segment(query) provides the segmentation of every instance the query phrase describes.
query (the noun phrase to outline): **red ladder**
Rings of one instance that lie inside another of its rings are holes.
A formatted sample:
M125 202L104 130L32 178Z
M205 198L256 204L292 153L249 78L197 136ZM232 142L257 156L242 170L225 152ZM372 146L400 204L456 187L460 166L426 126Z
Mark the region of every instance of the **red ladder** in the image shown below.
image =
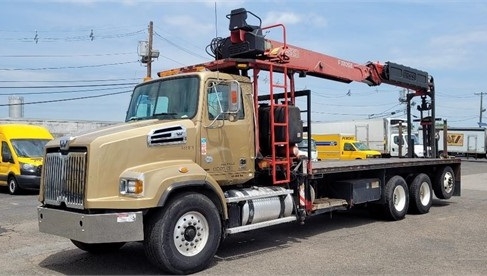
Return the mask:
M270 100L270 138L272 151L271 153L271 157L273 184L278 184L289 183L291 178L291 152L289 142L290 142L289 131L289 118L288 81L287 66L282 66L284 79L283 84L276 83L274 80L274 66L271 64L269 68L270 90L269 88ZM281 103L276 102L274 99L274 94L276 93L275 89L282 90L284 96ZM284 121L282 122L276 121L275 111L278 109L283 109L284 113ZM285 133L283 141L279 141L276 133L277 131ZM284 172L284 178L278 176L278 171Z

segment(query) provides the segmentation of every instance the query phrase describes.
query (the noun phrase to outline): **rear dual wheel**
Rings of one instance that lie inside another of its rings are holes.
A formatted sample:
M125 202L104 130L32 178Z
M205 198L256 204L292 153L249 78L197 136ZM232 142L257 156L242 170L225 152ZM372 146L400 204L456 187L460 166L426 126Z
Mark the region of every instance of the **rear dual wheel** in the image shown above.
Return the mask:
M432 204L432 186L431 181L428 175L421 173L414 177L409 187L410 206L409 207L411 212L414 213L421 214L428 213L430 208Z
M385 184L385 196L384 213L387 219L394 220L400 220L404 218L407 212L409 204L409 193L407 184L403 177L395 175Z

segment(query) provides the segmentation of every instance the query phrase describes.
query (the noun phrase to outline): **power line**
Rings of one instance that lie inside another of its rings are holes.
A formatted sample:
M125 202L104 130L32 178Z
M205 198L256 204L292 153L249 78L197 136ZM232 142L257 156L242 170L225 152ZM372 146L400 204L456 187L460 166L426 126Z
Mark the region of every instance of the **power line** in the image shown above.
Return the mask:
M197 57L201 58L205 60L209 58L207 57L205 57L187 49L177 44L166 38L162 36L156 32L154 32L155 36L160 38L164 40L165 41L178 49L196 57Z
M98 84L78 85L67 85L47 86L0 86L0 89L27 89L34 88L32 89L45 88L71 88L90 87L94 87L115 86L120 86L135 85L139 83L111 83L109 84Z
M80 57L88 57L109 56L128 55L132 55L135 53L131 52L127 52L123 53L115 53L95 54L81 54L77 55L71 54L67 55L55 54L57 55L52 54L46 55L0 55L0 57L11 58L55 58L62 57L60 58L67 57L65 58Z
M90 92L99 91L104 91L111 90L120 89L120 87L110 87L112 88L108 88L88 89L79 90L59 91L52 91L32 92L22 92L10 93L12 92L6 93L0 93L0 96L20 95L42 95L57 94L76 93Z
M128 62L123 62L104 64L93 65L73 66L55 67L51 67L31 68L0 68L0 71L28 71L47 70L70 69L93 68L96 67L112 66L117 65L121 65L134 63L138 63L138 61L126 61Z
M136 30L138 31L115 34L96 35L96 32L90 32L85 35L74 36L60 37L44 37L37 32L33 33L32 37L11 38L7 37L1 37L0 40L11 40L9 41L16 40L22 42L32 42L36 43L47 42L71 42L88 41L108 39L119 38L123 38L137 35L146 31L144 30Z
M71 98L62 99L54 100L39 101L33 102L16 103L8 104L0 104L0 107L3 106L24 105L39 104L41 104L59 102L69 101L85 99L102 97L121 94L127 93L131 93L132 91L131 89L130 91L126 91L110 93L97 95L92 96L88 96Z
M125 78L122 78L118 79L105 79L85 80L0 80L0 83L61 83L72 82L76 83L91 82L96 82L117 81L138 80L140 79L136 78L131 78L129 79Z

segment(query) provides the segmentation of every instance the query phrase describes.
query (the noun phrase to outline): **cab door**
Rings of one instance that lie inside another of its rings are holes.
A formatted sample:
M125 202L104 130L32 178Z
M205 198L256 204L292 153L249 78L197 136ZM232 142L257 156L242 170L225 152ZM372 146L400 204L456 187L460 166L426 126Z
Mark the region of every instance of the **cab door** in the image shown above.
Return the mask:
M391 137L392 137L391 152L391 156L397 157L398 155L399 157L399 146L401 143L401 152L402 156L405 156L407 153L407 144L405 139L404 136L400 136L397 134L392 134Z
M250 105L252 102L251 88L250 84L244 85L243 89L238 85L240 99L235 99L235 94L232 94L236 86L227 80L223 82L215 80L207 81L206 94L203 111L200 142L201 151L200 154L200 166L206 170L216 180L222 185L228 185L242 183L252 178L255 170L255 144L253 111ZM237 109L230 107L235 104L238 105ZM228 112L233 109L238 111L234 112Z
M15 165L15 163L13 157L12 151L3 135L0 135L0 145L1 149L0 150L1 154L0 161L0 185L7 185L8 181L8 175L11 169L11 167Z
M360 159L357 155L356 149L355 148L351 143L345 142L343 145L341 157L341 159L346 160Z

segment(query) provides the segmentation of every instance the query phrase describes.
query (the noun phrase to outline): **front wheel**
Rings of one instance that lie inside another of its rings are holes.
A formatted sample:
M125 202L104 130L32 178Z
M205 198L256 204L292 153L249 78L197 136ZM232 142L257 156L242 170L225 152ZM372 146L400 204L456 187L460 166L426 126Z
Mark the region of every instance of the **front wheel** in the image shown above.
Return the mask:
M8 180L8 188L9 192L11 195L15 195L20 194L22 190L19 186L17 181L16 181L15 177L11 176Z
M144 244L145 252L149 260L156 266L168 272L176 274L190 274L201 270L208 266L218 248L222 234L220 215L216 207L209 198L201 194L192 193L188 193L175 198L164 207L164 209L150 217L147 223Z
M395 175L386 183L385 190L385 199L384 212L387 218L391 220L400 220L404 218L407 212L409 203L409 193L407 184L403 177Z

